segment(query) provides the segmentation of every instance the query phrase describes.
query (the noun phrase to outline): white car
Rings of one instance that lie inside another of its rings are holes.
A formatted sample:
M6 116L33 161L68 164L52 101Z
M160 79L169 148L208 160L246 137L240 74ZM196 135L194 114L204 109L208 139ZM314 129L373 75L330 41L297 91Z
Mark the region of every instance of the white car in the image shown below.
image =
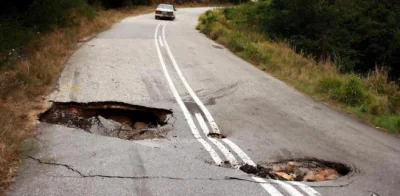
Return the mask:
M175 13L174 13L176 10L174 6L169 4L161 4L156 8L155 15L155 19L166 18L173 20L175 19Z

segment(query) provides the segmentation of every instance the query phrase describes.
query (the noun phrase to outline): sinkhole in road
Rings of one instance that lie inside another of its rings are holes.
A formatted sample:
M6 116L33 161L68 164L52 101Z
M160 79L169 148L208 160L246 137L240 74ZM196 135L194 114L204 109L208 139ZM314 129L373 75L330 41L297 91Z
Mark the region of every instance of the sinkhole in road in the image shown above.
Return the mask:
M341 177L347 175L351 171L350 167L349 167L344 164L333 162L321 160L313 159L297 159L295 160L290 160L284 161L265 164L260 164L256 166L249 165L247 164L240 167L240 170L250 174L265 178L269 178L278 180L293 181L306 181L313 182L335 180Z
M93 134L95 134L129 140L136 140L158 138L165 138L168 132L172 130L172 126L168 122L173 114L171 110L152 108L117 102L92 102L88 103L66 102L53 102L52 106L45 112L39 115L39 121L54 124L58 124L73 128L77 128Z

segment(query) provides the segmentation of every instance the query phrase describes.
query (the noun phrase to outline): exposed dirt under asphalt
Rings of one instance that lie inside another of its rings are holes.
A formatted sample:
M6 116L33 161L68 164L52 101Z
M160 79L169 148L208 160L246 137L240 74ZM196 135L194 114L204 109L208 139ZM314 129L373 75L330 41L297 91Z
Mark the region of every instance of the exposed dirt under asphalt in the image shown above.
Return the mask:
M40 121L47 122L47 123L64 125L68 127L78 128L90 133L113 137L117 137L121 139L134 140L156 138L165 138L167 134L171 129L170 125L168 125L168 120L172 115L172 111L163 109L143 107L116 102L103 102L83 103L69 102L65 103L55 102L49 110L39 116Z
M240 167L240 171L241 170L247 173L256 175L264 178L268 178L281 180L294 181L306 181L313 182L318 181L335 180L342 176L347 175L351 171L349 167L344 164L326 161L314 159L299 159L297 160L293 160L271 163L258 165L255 167L247 164Z

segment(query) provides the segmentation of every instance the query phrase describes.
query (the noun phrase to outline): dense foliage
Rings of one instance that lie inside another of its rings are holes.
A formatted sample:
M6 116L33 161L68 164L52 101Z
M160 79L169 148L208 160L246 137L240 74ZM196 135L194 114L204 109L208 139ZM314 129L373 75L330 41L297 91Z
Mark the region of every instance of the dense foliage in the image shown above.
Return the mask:
M375 68L375 66L385 66L390 68L390 74L394 80L398 80L400 73L400 2L396 0L284 0L269 0L235 9L229 9L226 14L228 18L232 18L236 23L253 24L257 30L263 32L274 39L287 41L299 51L305 52L319 58L330 58L336 61L339 68L343 71L349 72L367 73Z

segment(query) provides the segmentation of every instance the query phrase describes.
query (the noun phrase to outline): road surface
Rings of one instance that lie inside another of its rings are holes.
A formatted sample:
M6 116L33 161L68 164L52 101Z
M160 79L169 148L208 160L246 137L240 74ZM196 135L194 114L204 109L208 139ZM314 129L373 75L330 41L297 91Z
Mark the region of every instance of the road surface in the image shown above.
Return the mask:
M321 103L316 102L287 85L249 64L195 30L198 16L207 8L178 9L175 21L155 20L153 14L127 18L80 47L69 60L50 99L59 102L86 102L115 101L148 107L171 109L174 113L173 129L165 139L157 139L132 141L96 135L60 125L40 123L37 137L30 147L35 150L28 151L18 178L8 195L171 195L227 195L231 196L286 195L367 196L371 195L392 196L400 195L400 138L376 130ZM353 169L349 174L334 181L292 183L254 177L237 169L240 164L258 164L298 158L315 158L347 164ZM222 133L226 139L214 139L206 136L207 132ZM216 166L223 161L229 161L233 167Z

